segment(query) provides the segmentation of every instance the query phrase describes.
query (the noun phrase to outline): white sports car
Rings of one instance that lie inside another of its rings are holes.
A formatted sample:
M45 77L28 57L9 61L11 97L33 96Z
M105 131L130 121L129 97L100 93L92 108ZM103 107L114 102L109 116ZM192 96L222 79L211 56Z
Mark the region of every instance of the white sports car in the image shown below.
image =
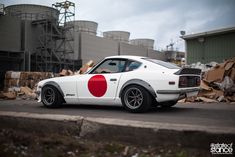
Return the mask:
M107 57L87 72L86 74L53 78L40 81L37 88L39 102L41 102L47 107L59 107L62 103L73 104L88 104L111 105L122 105L127 110L131 112L144 112L154 105L159 105L163 107L170 107L176 104L179 99L191 96L196 96L200 88L200 76L201 70L189 68L180 68L173 64L145 57L135 56L113 56L111 57Z

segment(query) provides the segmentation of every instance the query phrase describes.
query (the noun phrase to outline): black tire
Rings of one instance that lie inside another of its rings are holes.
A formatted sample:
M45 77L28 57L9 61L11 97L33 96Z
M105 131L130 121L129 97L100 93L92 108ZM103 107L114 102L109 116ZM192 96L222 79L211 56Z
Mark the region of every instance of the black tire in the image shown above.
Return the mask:
M43 103L45 107L50 108L57 108L62 104L63 100L61 95L57 89L54 86L48 85L42 88L42 94L41 99L42 97L42 103Z
M168 101L166 102L161 102L160 105L162 108L169 108L177 104L177 101Z
M136 85L131 85L129 86L128 86L123 90L121 94L121 98L122 104L127 111L134 113L139 113L148 111L151 106L152 102L152 98L148 91L144 88L140 86Z

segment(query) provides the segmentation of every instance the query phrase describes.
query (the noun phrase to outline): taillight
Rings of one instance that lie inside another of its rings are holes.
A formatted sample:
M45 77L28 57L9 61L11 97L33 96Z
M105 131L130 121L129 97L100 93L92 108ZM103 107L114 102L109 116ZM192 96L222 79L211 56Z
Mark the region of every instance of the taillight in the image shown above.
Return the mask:
M179 81L179 87L187 87L187 77L185 76L180 76Z
M200 77L197 77L196 80L196 85L199 86L200 86L201 81Z
M196 87L200 86L200 81L201 81L199 76L180 76L179 79L179 88L192 87Z

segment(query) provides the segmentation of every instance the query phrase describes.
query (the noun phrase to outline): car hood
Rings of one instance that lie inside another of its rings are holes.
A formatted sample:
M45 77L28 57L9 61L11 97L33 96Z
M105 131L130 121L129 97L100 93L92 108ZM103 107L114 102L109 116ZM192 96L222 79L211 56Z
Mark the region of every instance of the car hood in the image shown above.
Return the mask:
M46 83L51 81L56 82L60 82L64 80L65 79L69 79L75 76L76 75L70 76L56 77L43 80L41 80L38 84L38 86L42 86Z

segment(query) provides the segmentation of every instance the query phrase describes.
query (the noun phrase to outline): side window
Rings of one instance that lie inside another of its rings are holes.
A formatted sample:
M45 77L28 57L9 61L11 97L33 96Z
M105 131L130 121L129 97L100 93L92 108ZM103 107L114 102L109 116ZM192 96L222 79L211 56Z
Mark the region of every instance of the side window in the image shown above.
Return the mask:
M128 71L132 71L140 67L141 63L134 61L130 61L126 67L125 71L127 72Z
M125 66L126 60L118 59L109 59L107 60L106 60L100 65L94 69L91 73L91 74L95 74L110 73L118 73L123 71Z

